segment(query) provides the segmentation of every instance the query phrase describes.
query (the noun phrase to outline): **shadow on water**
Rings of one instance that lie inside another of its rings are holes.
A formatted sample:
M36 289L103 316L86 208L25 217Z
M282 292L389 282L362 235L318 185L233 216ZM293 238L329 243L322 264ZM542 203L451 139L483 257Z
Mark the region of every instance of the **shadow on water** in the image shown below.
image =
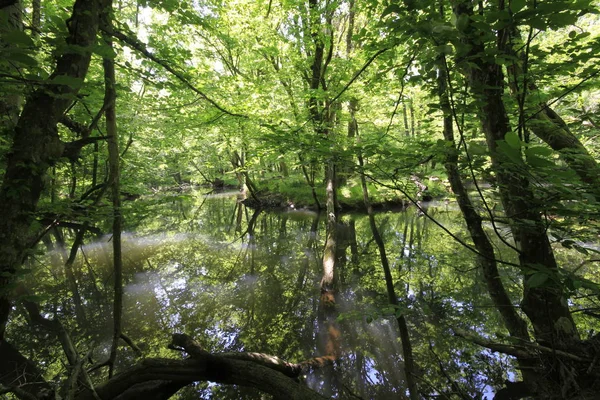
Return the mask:
M252 351L275 355L292 362L298 362L323 355L326 345L322 342L324 325L319 322L320 281L322 273L324 222L316 213L308 211L269 212L247 209L237 202L235 193L206 196L184 196L150 204L136 211L137 219L123 238L125 285L123 330L140 347L145 357L173 355L163 348L171 333L183 332L195 337L209 352ZM363 215L341 216L337 251L339 291L335 304L336 323L340 353L329 375L319 370L309 371L304 379L310 387L338 398L402 398L407 394L401 344L395 320L399 313L405 315L415 355L417 380L422 393L449 398L458 390L470 398L483 398L514 372L511 358L497 356L454 337L451 332L453 325L485 334L499 331L500 322L486 293L483 279L474 265L474 257L428 219L418 215L414 208L401 212L376 214L375 223L386 247L399 306L390 307L377 246L374 242L369 219ZM110 237L104 237L94 242L85 244L74 266L78 288L87 310L87 335L97 343L96 355L101 358L110 337L111 277L111 254ZM251 389L202 383L181 390L181 398L258 399L262 396ZM467 236L461 218L453 207L442 204L428 204L428 213L464 240ZM55 302L67 310L73 306L65 288L61 288L57 278ZM504 270L509 289L518 299L519 279L516 271ZM63 273L59 257L47 257L54 266L45 272L59 277ZM135 360L135 353L128 349L120 361L124 365Z

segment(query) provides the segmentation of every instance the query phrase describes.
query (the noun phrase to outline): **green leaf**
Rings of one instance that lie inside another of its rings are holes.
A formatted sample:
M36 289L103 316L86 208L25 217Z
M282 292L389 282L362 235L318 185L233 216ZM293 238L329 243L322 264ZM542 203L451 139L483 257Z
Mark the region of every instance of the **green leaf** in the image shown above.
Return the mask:
M523 9L526 5L527 4L527 0L511 0L510 4L510 8L513 13L516 13Z
M544 158L539 157L535 155L530 154L526 154L527 163L534 167L544 168L547 167L555 167L555 164L551 161Z
M20 52L6 52L3 57L7 60L19 63L28 66L36 66L38 65L38 61L34 58L24 53Z
M508 132L505 136L505 140L512 148L516 149L520 149L521 145L521 142L518 136L515 132Z
M571 25L577 23L577 15L573 13L574 14L568 13L554 13L549 15L548 20L548 25L555 29L558 28Z
M537 29L544 31L548 28L546 21L542 18L538 17L528 20L527 22L532 28Z
M34 47L34 42L28 35L22 31L18 30L13 30L8 32L7 32L2 35L2 40L7 43L15 45L19 45L27 47Z
M436 47L437 50L440 54L449 55L453 53L453 47L449 45L441 45Z
M570 239L567 239L563 241L562 240L561 245L564 247L569 249L572 248L575 243L575 241Z
M383 18L393 13L399 14L402 10L400 6L397 4L391 4L385 8L381 16L381 18Z
M582 247L578 245L573 245L573 249L574 249L580 253L585 255L589 255L589 253L586 248Z
M533 147L530 147L525 150L525 153L528 155L547 156L551 156L553 154L553 150L547 147L537 146Z
M530 276L527 280L526 285L530 288L535 288L540 287L548 280L549 276L545 273L541 272L537 272Z
M464 32L468 27L470 22L470 18L469 16L465 14L461 14L456 21L456 27L459 31Z
M105 44L97 44L97 45L93 47L92 52L102 57L103 58L110 59L114 59L116 58L116 54L115 49Z
M471 143L468 145L469 153L470 153L474 155L483 155L487 154L487 147L481 145L477 143Z
M83 83L83 79L62 75L59 75L54 77L51 81L52 84L63 85L68 86L74 89L80 88L81 87Z
M505 141L498 141L497 145L497 152L505 156L509 159L516 164L523 164L523 161L521 157L520 150L511 146Z

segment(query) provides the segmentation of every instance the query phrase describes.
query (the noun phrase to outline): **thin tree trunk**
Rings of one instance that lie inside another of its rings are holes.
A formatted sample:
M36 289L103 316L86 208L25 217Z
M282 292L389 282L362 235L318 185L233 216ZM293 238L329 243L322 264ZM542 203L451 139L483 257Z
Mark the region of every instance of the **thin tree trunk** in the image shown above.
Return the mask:
M410 132L408 118L408 114L406 102L407 101L403 100L402 101L403 119L405 132L405 136L410 136Z
M41 21L41 0L32 0L32 26L35 37L36 36L40 35L37 31L40 29Z
M78 324L82 329L87 329L87 319L82 299L74 272L73 267L79 247L82 245L85 233L88 226L88 222L84 222L83 226L77 233L68 258L64 265L68 286L73 296L73 300L75 308L75 313Z
M410 124L411 134L413 138L415 135L415 121L414 108L413 99L410 99L409 103L410 119Z
M322 260L323 274L320 284L319 319L319 343L323 345L320 355L334 361L341 357L341 333L337 318L338 313L337 308L338 283L336 254L338 246L337 240L338 234L337 212L335 206L335 168L332 162L327 165L326 210L327 215L326 224L326 241ZM324 369L327 395L332 396L336 390L336 380L331 367Z
M98 142L95 142L94 145L93 161L92 178L92 185L90 186L95 187L97 184L98 171L99 151L99 146Z
M235 150L232 155L232 163L235 168L240 170L242 172L238 172L244 177L244 181L249 191L251 196L256 202L260 204L260 200L257 196L257 188L252 180L249 175L244 165L244 158Z
M112 234L114 281L113 320L113 336L110 354L108 362L109 368L109 379L113 375L118 345L121 336L122 326L123 286L122 269L123 271L121 242L122 220L120 194L120 163L119 138L116 117L116 88L114 60L109 58L103 58L105 93L104 101L106 105L105 115L106 121L106 130L108 138L109 166L109 177L112 197L113 219ZM112 32L112 4L110 3L104 11L103 18L103 27L108 33ZM107 45L112 48L112 37L106 33L103 37Z
M7 90L3 90L0 100L0 120L2 128L2 135L11 136L18 121L19 117L20 109L23 98L21 90L18 86L6 86ZM22 13L23 13L22 5L20 1L14 2L16 3L0 8L0 12L2 12L7 20L7 24L0 25L0 34L9 33L12 31L23 31ZM18 50L14 44L10 43L4 43L0 42L0 47L4 48L8 51L13 50ZM10 63L9 70L16 76L20 75L21 71Z
M321 205L316 192L314 174L309 174L302 155L299 152L298 157L301 164L301 168L306 181L309 185L311 189L312 196L315 202L315 204L318 210L322 210L322 205Z

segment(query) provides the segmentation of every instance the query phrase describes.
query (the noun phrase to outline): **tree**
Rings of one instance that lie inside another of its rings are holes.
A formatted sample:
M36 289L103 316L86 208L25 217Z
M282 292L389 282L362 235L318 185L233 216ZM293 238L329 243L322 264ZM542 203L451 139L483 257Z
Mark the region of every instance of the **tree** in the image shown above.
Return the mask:
M429 396L476 398L493 386L501 396L574 397L596 391L597 287L592 281L598 210L595 110L581 99L582 92L597 96L597 31L592 0L558 0L554 2L380 1L319 0L212 2L120 2L113 14L109 2L76 0L71 14L59 4L2 2L0 75L3 181L0 190L0 334L2 392L21 398L42 397L54 391L65 398L189 396L257 398L261 390L277 397L318 398L323 396L381 398L408 393L412 399ZM197 197L198 182L233 188L237 180L247 188L252 211L233 199ZM101 349L103 326L114 326L105 355ZM410 203L417 209L377 214L377 210ZM447 204L430 208L424 198L447 197ZM308 370L324 370L308 378L309 390L300 377ZM35 348L41 334L53 339L44 348ZM174 353L160 347L170 334ZM349 210L366 210L366 216L343 214ZM112 244L99 236L112 231ZM454 196L462 218L453 212ZM91 356L98 363L85 369ZM326 218L314 217L324 207ZM107 269L102 261L114 258Z

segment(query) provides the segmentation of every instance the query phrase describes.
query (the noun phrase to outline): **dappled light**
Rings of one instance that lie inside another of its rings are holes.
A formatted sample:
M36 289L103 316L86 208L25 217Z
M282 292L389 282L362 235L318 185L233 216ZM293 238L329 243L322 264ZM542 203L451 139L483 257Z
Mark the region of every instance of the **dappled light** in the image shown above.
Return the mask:
M600 394L600 166L599 0L386 0L193 0L0 0L0 397L10 400L325 399L585 400Z

